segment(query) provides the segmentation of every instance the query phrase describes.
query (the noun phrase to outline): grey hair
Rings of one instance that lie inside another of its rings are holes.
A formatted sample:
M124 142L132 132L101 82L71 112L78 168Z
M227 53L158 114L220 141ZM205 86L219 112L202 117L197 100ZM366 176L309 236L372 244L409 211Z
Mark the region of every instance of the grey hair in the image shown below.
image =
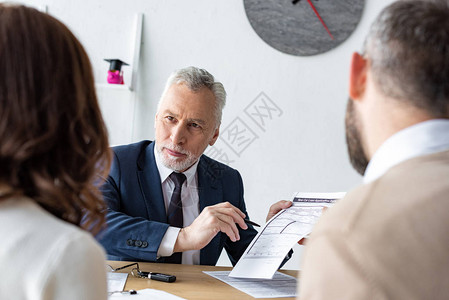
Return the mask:
M212 91L215 97L216 104L215 107L215 116L217 124L216 123L217 128L221 123L222 115L222 111L226 103L226 92L224 88L223 84L215 80L214 76L204 69L202 69L195 67L192 66L184 68L175 71L170 75L167 81L163 92L158 104L158 112L160 107L162 100L170 87L174 84L185 84L191 91L196 92L205 87Z
M369 59L374 80L382 93L395 99L417 107L426 111L435 117L448 117L449 107L449 0L403 0L395 2L384 9L373 23L364 46L365 55Z

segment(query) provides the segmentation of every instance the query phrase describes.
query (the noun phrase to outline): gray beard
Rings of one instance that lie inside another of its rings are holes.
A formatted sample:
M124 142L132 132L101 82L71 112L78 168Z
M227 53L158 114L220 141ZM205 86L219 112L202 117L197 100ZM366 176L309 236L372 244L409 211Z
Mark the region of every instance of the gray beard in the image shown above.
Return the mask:
M158 145L156 142L156 149L160 159L163 165L168 168L172 170L177 172L181 172L188 169L189 168L197 161L197 158L191 153L185 150L178 146L172 145L168 145L170 146L169 148L178 152L179 152L183 153L187 155L187 157L181 160L176 158L169 158L165 157L162 151L162 148L167 146L165 145Z

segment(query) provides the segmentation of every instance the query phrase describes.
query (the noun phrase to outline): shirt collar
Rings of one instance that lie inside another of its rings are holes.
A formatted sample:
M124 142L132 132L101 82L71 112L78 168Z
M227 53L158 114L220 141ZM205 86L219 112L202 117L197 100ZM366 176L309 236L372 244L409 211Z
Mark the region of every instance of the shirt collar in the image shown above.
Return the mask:
M375 153L371 159L368 165L363 179L364 183L372 182L387 172L392 167L406 160L420 156L434 153L444 151L449 149L449 120L445 119L435 119L416 124L406 128L394 134L383 143Z
M162 184L169 176L174 170L168 168L163 164L161 159L160 158L159 154L156 149L157 145L155 145L154 150L154 154L157 167L160 175L161 181ZM186 181L187 185L191 185L194 181L198 166L199 160L199 158L189 169L184 172L182 172L186 177Z

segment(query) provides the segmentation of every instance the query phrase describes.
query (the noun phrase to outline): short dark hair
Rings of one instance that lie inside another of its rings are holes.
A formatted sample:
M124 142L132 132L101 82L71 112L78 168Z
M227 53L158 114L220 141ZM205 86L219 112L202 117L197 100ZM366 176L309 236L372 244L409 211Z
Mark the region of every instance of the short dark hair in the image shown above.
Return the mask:
M49 15L25 6L6 4L0 4L0 184L7 185L12 192L2 196L0 200L15 195L23 195L32 199L49 212L61 219L80 226L83 215L87 215L85 226L97 232L104 223L105 204L97 187L98 174L107 174L111 161L106 128L100 112L95 90L92 69L86 53L81 44L65 25Z
M370 61L373 78L383 93L401 101L406 101L416 107L425 110L434 117L449 118L449 0L406 0L395 2L384 9L373 24L365 44L365 52Z

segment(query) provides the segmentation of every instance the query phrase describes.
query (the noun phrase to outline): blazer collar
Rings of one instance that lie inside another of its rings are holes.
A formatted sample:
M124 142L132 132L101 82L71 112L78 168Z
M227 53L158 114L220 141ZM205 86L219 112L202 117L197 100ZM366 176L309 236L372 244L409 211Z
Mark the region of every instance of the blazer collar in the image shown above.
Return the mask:
M137 174L141 191L147 207L147 212L150 220L166 223L167 221L165 208L159 172L157 167L154 155L154 141L142 150L137 160L138 169Z
M199 192L200 212L207 206L214 205L222 202L222 188L220 178L221 174L221 170L218 165L213 161L202 156L200 159L198 166L198 188Z

